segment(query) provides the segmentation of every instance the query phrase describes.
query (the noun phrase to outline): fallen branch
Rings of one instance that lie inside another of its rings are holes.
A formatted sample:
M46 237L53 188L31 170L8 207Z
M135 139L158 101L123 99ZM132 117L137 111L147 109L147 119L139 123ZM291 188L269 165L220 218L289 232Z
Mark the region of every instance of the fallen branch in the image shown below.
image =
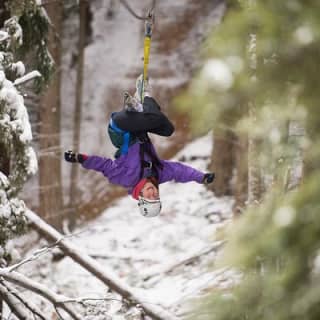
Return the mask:
M74 237L83 232L83 231L75 233L74 233L67 235L64 236L53 243L41 248L36 250L29 256L17 263L9 266L7 269L9 271L13 271L17 269L23 265L32 261L34 261L38 259L41 256L49 252L51 252L56 248L59 246L59 242L63 239ZM64 253L63 255L61 258L65 257L64 256Z
M64 304L64 300L70 300L63 295L57 294L49 289L43 285L34 281L23 275L19 273L14 271L10 271L5 268L0 268L0 277L3 277L7 281L15 284L33 292L43 297L52 303L57 310L60 309L64 310L67 313L75 320L81 320L81 317L74 312L74 311Z
M23 305L35 315L40 319L45 320L47 319L43 316L41 311L34 304L29 301L26 301L18 292L18 291L6 283L0 283L0 293L1 293L6 296L4 299L13 313L20 319L26 319L27 320L28 318L27 316L23 317L25 314L25 310L20 307L20 305ZM22 318L15 313L17 312L20 314ZM7 296L8 300L5 300Z
M138 262L141 261L151 263L158 263L161 261L156 261L156 260L149 257L143 256L133 256L135 257L128 255L115 254L109 255L107 254L93 253L88 254L93 258L96 259L114 259L132 261Z
M15 270L21 266L29 262L33 261L37 259L42 255L50 251L55 246L57 246L57 243L54 244L37 250L30 256L17 263L18 264L11 265L8 267L7 268L8 272L9 270L10 272Z
M190 264L195 261L201 258L201 257L219 249L226 242L222 241L221 242L215 243L212 247L208 248L197 254L183 259L180 261L168 266L164 267L161 271L147 275L146 274L142 280L147 281L151 278L157 276L161 274L166 275L170 273L175 269L181 266Z
M28 315L25 310L21 307L19 303L20 303L18 299L13 296L6 288L6 287L1 284L0 285L0 296L5 302L8 306L14 315L20 320L26 320L28 319ZM0 313L1 315L1 311Z
M49 225L33 212L28 210L25 215L29 220L37 231L46 238L52 241L59 241L59 246L62 251L80 265L100 280L112 290L119 294L132 306L140 305L146 314L155 320L175 320L178 318L160 307L143 302L143 298L136 293L128 286L123 282L112 272L103 266L103 267L95 260L82 251L63 237L59 232Z

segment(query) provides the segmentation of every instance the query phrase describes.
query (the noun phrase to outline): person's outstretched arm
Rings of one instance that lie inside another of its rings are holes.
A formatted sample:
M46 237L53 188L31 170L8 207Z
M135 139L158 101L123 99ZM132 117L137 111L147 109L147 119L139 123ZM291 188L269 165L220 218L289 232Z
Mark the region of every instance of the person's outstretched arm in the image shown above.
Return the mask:
M163 168L160 173L159 179L159 183L163 183L168 181L172 181L184 183L193 181L195 182L207 184L213 182L215 175L214 173L204 173L188 165L186 165L180 162L162 160L161 162L163 166Z
M170 136L174 131L174 126L166 116L161 112L160 107L156 101L151 97L146 96L144 99L143 108L143 112L132 112L125 110L123 110L114 114L113 119L118 127L126 131L136 134L143 132L148 132L160 135L161 136Z
M80 153L76 153L70 150L65 152L64 155L65 160L72 163L80 163L84 168L89 169L90 169L103 173L104 176L108 177L108 176L113 169L114 165L114 161L111 159L98 156L89 156L85 154Z

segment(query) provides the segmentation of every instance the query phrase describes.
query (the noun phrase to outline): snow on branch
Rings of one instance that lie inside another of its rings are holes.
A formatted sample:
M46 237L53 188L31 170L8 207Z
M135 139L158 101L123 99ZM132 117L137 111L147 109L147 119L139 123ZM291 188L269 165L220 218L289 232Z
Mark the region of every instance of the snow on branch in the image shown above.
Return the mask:
M7 270L11 272L17 269L23 265L29 262L34 261L40 257L41 256L50 251L55 247L57 246L60 240L58 241L57 241L52 245L45 247L41 248L37 250L30 256L17 263L18 264L10 265L8 268L7 266Z
M7 40L9 37L9 35L6 31L0 30L0 42Z
M28 315L26 312L19 303L18 299L13 296L7 289L4 285L0 284L0 295L4 302L8 305L10 309L13 313L18 319L28 319Z
M37 77L41 77L41 75L37 70L30 72L27 74L21 77L16 79L14 82L14 86L17 86L23 84L32 80Z
M64 303L65 300L71 300L60 294L55 293L43 285L17 272L13 271L11 272L5 268L0 268L0 277L4 278L7 281L15 284L33 292L43 297L52 303L57 310L62 309L72 317L72 319L81 320L81 317L77 314L70 308L66 305Z
M50 244L47 246L40 248L36 250L29 256L17 263L9 266L7 268L10 272L15 270L25 264L36 260L41 256L47 253L52 251L59 246L60 240L70 238L78 235L84 231L79 231L81 232L74 233L67 235L63 236L55 241L54 243Z
M41 311L32 302L28 301L25 300L18 292L18 291L6 283L5 284L2 280L0 283L0 293L4 298L4 300L7 304L13 313L20 319L28 319L28 315L26 315L26 313L24 309L22 309L21 304L25 306L32 314L37 316L38 318L42 320L46 320L47 319L43 316Z

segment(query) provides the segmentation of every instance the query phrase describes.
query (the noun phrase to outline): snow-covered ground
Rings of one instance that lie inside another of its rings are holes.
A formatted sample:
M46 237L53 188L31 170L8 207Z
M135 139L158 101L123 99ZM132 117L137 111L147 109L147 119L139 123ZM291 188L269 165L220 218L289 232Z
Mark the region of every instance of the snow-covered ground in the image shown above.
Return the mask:
M216 231L230 221L231 216L232 198L217 198L203 185L195 183L179 184L170 182L160 186L160 190L163 207L161 215L155 218L146 218L140 215L136 201L127 196L118 200L98 218L85 224L69 240L111 270L144 298L144 302L158 305L178 316L182 316L191 305L189 301L205 293L208 289L229 286L236 278L231 270L212 270L208 265L215 261L222 243L214 238ZM107 287L67 257L59 261L53 261L54 256L51 252L37 260L22 267L20 271L43 283L52 289L72 297L83 297L100 299L111 298ZM174 160L185 159L188 164L201 170L206 171L212 144L210 133L188 145L175 156ZM124 310L121 302L112 300L97 307L88 308L83 319L111 319L115 320L140 319L139 315L133 316L137 310ZM97 315L102 312L101 318Z

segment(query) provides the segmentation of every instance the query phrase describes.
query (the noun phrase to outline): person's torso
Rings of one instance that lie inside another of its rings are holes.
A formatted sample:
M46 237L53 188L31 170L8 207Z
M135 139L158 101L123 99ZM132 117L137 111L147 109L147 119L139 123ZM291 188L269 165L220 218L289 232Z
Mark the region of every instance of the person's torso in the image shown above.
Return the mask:
M138 142L129 147L127 154L122 155L115 160L113 168L108 175L108 178L111 183L118 184L128 189L129 193L130 193L134 186L144 177L152 175L158 177L160 174L161 169L156 167L153 162L153 158L159 159L151 143L149 146L150 148L150 152L140 152L141 144ZM144 160L146 166L142 166L141 160ZM143 156L143 159L140 158Z

